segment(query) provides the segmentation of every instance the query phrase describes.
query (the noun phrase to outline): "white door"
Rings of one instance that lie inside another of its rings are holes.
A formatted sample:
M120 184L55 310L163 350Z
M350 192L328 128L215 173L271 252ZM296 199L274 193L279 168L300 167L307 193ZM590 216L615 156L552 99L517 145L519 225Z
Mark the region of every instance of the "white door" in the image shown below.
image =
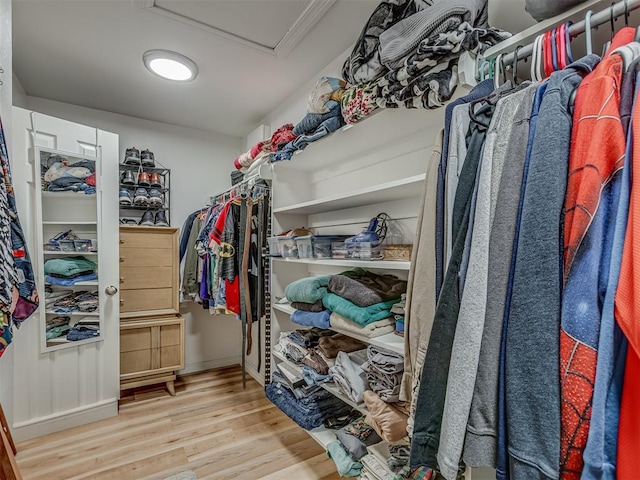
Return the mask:
M97 222L98 256L98 289L100 300L101 333L99 341L50 350L42 349L43 324L36 318L28 319L15 334L13 349L15 357L14 402L14 435L19 440L26 439L116 415L119 390L119 294L111 286L119 286L118 199L118 135L97 129L15 107L13 113L13 159L14 184L21 217L34 262L43 262L42 245L37 245L36 239L42 236L42 222L36 222L40 195L36 193L37 177L35 155L38 147L98 158L96 170L99 188ZM34 265L34 271L42 273L41 265ZM40 291L42 310L44 306L44 292ZM37 277L38 285L44 285L44 279Z

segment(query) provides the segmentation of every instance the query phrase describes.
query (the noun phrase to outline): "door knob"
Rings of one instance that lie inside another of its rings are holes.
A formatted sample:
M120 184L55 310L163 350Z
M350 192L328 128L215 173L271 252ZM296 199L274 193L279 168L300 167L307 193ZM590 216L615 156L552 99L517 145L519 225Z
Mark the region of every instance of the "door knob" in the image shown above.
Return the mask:
M118 291L118 288L114 286L110 285L105 288L105 293L110 296L111 296L115 295Z

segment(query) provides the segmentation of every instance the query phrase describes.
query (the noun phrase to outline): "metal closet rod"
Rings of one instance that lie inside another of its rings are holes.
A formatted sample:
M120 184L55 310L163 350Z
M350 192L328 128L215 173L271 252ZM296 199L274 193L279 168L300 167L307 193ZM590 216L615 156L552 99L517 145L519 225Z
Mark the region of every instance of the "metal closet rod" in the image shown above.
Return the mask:
M590 21L591 29L595 29L599 26L609 23L612 16L612 7L613 9L613 18L616 19L621 16L625 16L625 2L626 4L626 12L629 13L634 10L640 8L640 0L627 0L626 2L622 1L615 4L599 12L592 15ZM585 32L586 22L582 20L569 26L569 36L573 38ZM524 46L517 51L517 59L520 60L531 57L533 49L533 42ZM512 65L516 51L502 56L502 64L507 66Z

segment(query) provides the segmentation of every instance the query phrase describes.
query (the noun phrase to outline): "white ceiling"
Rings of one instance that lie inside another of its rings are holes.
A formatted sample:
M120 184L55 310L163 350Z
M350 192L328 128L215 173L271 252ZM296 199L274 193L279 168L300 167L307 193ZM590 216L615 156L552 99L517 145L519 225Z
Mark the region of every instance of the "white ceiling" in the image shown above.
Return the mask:
M157 121L218 132L235 136L244 136L269 112L353 43L379 0L64 0L16 0L13 7L14 71L27 94L59 101ZM155 77L144 68L141 55L148 49L168 49L184 54L199 65L199 77L192 83L178 84ZM524 0L490 0L492 24L517 31L534 22L524 11Z

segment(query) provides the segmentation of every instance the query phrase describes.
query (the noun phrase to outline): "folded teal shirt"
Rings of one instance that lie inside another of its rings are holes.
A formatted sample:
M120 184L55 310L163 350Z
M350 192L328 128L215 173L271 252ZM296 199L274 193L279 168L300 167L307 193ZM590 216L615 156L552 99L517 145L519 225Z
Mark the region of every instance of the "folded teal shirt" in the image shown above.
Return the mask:
M375 304L367 307L360 307L345 299L333 293L327 293L323 299L323 304L327 309L355 322L360 325L365 326L369 324L392 316L391 311L392 306L400 301L400 298Z
M45 275L54 274L68 276L74 275L81 272L91 271L95 271L97 266L95 263L88 260L83 257L77 256L79 257L68 257L51 259L46 262L44 266Z
M299 302L310 303L312 304L323 298L328 292L327 288L330 276L322 276L318 277L310 277L297 280L289 284L285 289L285 295L290 302Z
M346 477L356 477L361 474L362 466L360 462L353 461L340 442L336 440L327 445L327 455L333 460L340 475Z

